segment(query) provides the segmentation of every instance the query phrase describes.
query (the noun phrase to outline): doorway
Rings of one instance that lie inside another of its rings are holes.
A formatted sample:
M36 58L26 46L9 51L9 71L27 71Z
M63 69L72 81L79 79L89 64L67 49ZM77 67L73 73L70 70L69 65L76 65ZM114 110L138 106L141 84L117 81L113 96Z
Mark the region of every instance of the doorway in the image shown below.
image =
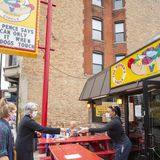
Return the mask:
M150 97L149 110L150 126L150 133L152 134L152 138L150 144L151 153L151 157L153 160L156 159L156 160L160 159L160 91L159 89L154 91L153 91L149 94L151 95Z
M140 94L133 93L127 96L128 106L128 121L127 119L128 125L128 135L133 144L131 156L132 158L130 159L149 160L160 160L160 81L147 80L143 80L143 89Z
M128 98L128 135L132 143L132 150L131 154L130 159L140 159L140 154L144 155L145 146L144 145L144 137L145 133L144 124L144 118L145 110L143 104L143 94L141 93L142 94L137 94L129 95Z
M159 160L160 158L160 81L144 80L143 81L143 103L145 110L144 122L145 134L145 155L147 160Z

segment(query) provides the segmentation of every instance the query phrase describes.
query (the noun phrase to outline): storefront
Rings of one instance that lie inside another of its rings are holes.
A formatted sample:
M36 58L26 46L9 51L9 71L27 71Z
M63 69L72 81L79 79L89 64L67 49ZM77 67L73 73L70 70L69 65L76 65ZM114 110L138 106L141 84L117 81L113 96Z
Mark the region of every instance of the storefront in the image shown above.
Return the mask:
M124 113L125 129L133 144L132 152L136 159L145 159L149 160L160 159L160 39L159 39L151 43L126 57L122 60L100 73L90 78L87 82L84 88L80 97L80 100L86 100L92 104L99 102L99 104L103 106L105 98L107 104L109 99L115 106L119 97L122 101L121 108L124 109ZM95 114L99 115L98 114L97 110L101 110L99 108L93 107L92 112L92 121ZM103 120L103 116L101 114L101 120Z

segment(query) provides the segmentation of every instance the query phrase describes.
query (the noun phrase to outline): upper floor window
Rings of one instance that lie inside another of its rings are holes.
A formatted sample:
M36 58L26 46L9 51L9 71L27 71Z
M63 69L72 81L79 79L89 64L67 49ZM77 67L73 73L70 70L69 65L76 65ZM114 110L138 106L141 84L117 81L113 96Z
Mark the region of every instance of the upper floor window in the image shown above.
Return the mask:
M103 54L98 52L93 52L92 60L93 74L97 74L97 73L102 71L103 69Z
M115 42L120 43L125 41L124 27L124 23L123 22L121 23L115 23Z
M118 9L116 10L121 9L123 8L123 0L114 0L114 9Z
M102 40L102 21L97 19L92 19L92 39L98 40Z
M17 56L9 55L9 62L8 66L13 66L18 64L17 60Z
M124 55L116 55L116 62L117 62L124 58L126 56Z
M102 6L102 0L92 0L92 3L93 5Z

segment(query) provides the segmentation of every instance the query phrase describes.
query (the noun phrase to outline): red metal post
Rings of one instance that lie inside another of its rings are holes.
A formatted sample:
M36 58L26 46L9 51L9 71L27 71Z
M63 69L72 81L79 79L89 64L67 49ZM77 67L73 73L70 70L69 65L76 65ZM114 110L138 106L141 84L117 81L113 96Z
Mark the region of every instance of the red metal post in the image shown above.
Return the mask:
M48 104L48 89L49 83L48 85L49 81L49 70L50 54L50 46L51 40L52 24L52 0L48 0L47 16L46 31L46 36L45 47L44 64L44 74L43 89L42 106L42 125L45 126L47 125L47 120Z
M48 2L47 2L43 0L39 1L44 4L48 5ZM56 7L56 5L52 4L53 7Z

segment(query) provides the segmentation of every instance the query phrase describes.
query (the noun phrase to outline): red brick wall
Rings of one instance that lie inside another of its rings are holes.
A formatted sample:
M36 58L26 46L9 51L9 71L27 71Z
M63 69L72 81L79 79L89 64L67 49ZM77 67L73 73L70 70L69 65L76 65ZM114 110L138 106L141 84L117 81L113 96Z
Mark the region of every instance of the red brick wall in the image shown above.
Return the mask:
M126 17L125 14L125 9L121 9L123 10L113 10L113 30L114 32L114 26L115 22L125 22L123 23L125 24ZM113 43L113 56L114 56L118 54L127 54L127 44L125 43L118 43L120 44ZM126 39L126 25L125 25L124 25L125 35L125 41ZM114 35L113 33L113 37L114 39Z
M125 23L125 9L122 9L118 11L113 10L113 1L111 0L104 0L103 3L103 7L100 7L92 5L92 1L90 0L83 0L84 4L84 53L84 73L89 75L92 74L92 53L94 50L99 51L104 53L104 68L108 67L109 66L115 62L115 54L122 54L122 53L126 54L127 50L126 43L120 44L115 44L114 41L114 23L118 21L124 21ZM103 40L101 41L92 40L92 17L97 17L103 20Z
M92 25L91 27L92 21L92 11L91 13L92 8L91 4L91 0L83 0L84 4L84 32L83 32L85 36L84 37L84 73L89 74L93 73L92 72L91 63L92 65L92 40L91 42L92 38Z

